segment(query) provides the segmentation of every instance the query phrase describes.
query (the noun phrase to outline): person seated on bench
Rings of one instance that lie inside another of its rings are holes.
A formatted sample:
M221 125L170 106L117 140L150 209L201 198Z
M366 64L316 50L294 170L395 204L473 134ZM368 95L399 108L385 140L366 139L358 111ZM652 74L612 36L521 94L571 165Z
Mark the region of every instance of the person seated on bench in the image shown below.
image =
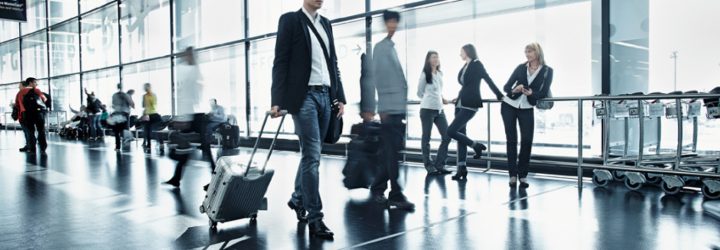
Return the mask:
M207 113L207 123L204 135L203 136L203 144L207 144L208 148L211 143L212 139L212 135L215 130L224 123L227 122L227 117L224 110L224 107L218 105L217 100L213 98L214 99L210 99L210 105L211 109L209 113Z

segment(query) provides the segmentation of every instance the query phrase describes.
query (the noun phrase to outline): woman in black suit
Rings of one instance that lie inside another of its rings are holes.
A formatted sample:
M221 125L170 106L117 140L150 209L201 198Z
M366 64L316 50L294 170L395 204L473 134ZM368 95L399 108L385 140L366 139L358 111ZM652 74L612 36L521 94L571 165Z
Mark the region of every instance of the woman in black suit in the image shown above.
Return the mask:
M474 158L478 159L486 146L478 141L474 141L466 136L466 125L483 105L480 93L480 83L483 78L498 98L499 101L503 96L486 71L482 63L478 59L474 45L468 44L461 48L461 58L466 62L462 69L458 75L458 80L462 87L457 98L452 101L456 104L454 121L448 126L447 135L458 142L457 173L451 178L454 180L465 180L467 175L466 160L468 146L472 147L475 152ZM439 149L436 164L443 164L447 154L449 141L443 141ZM435 168L440 169L445 166L440 165Z
M509 186L515 188L519 179L521 188L528 188L527 177L533 139L534 129L534 108L538 101L546 97L552 83L553 73L553 69L545 64L544 55L541 46L537 43L531 43L525 47L525 53L527 61L517 66L504 88L507 95L503 99L503 103L501 107L501 112L503 119L507 141L507 149L508 165L510 177ZM519 124L522 140L518 161L517 144L517 124Z

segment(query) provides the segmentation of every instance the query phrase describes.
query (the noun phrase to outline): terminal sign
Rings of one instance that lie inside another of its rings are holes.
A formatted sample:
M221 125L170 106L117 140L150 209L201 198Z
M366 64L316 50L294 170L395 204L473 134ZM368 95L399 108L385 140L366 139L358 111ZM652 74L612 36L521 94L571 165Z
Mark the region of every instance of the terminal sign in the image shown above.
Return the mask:
M26 7L26 0L0 0L0 19L5 19L17 21L27 21Z

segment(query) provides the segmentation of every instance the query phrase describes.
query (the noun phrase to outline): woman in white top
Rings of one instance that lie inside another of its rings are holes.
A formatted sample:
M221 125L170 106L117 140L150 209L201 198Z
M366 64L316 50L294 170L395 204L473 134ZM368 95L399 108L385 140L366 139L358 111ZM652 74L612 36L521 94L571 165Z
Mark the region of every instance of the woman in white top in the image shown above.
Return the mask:
M447 135L448 122L443 111L443 105L449 102L443 98L443 75L440 69L439 54L434 51L429 51L426 56L423 71L419 79L417 96L421 99L420 117L422 126L422 139L421 141L423 160L424 165L429 174L448 174L452 172L447 170L446 171L444 162L440 164L434 164L430 156L430 141L432 129L434 123L440 133L443 142L449 143L450 139Z
M538 43L531 43L525 47L525 53L527 61L517 66L504 88L507 95L503 98L503 103L501 107L501 114L504 122L507 144L507 153L510 178L509 184L512 188L516 187L519 178L521 188L528 188L527 177L534 131L534 108L539 99L545 98L552 83L553 71L550 67L545 64L544 55L542 49ZM520 133L522 138L519 156L517 150L517 127L518 123L520 128Z

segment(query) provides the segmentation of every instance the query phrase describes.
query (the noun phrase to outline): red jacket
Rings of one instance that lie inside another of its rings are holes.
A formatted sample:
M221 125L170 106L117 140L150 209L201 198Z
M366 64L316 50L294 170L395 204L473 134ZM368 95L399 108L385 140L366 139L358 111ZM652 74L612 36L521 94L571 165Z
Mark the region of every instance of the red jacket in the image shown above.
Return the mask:
M25 87L18 92L15 99L15 105L19 107L19 117L18 121L21 122L22 120L23 115L21 115L25 112L25 108L23 104L23 99L26 94L30 92L33 88L31 87ZM35 89L35 93L44 101L48 100L46 98L40 89L36 88Z

